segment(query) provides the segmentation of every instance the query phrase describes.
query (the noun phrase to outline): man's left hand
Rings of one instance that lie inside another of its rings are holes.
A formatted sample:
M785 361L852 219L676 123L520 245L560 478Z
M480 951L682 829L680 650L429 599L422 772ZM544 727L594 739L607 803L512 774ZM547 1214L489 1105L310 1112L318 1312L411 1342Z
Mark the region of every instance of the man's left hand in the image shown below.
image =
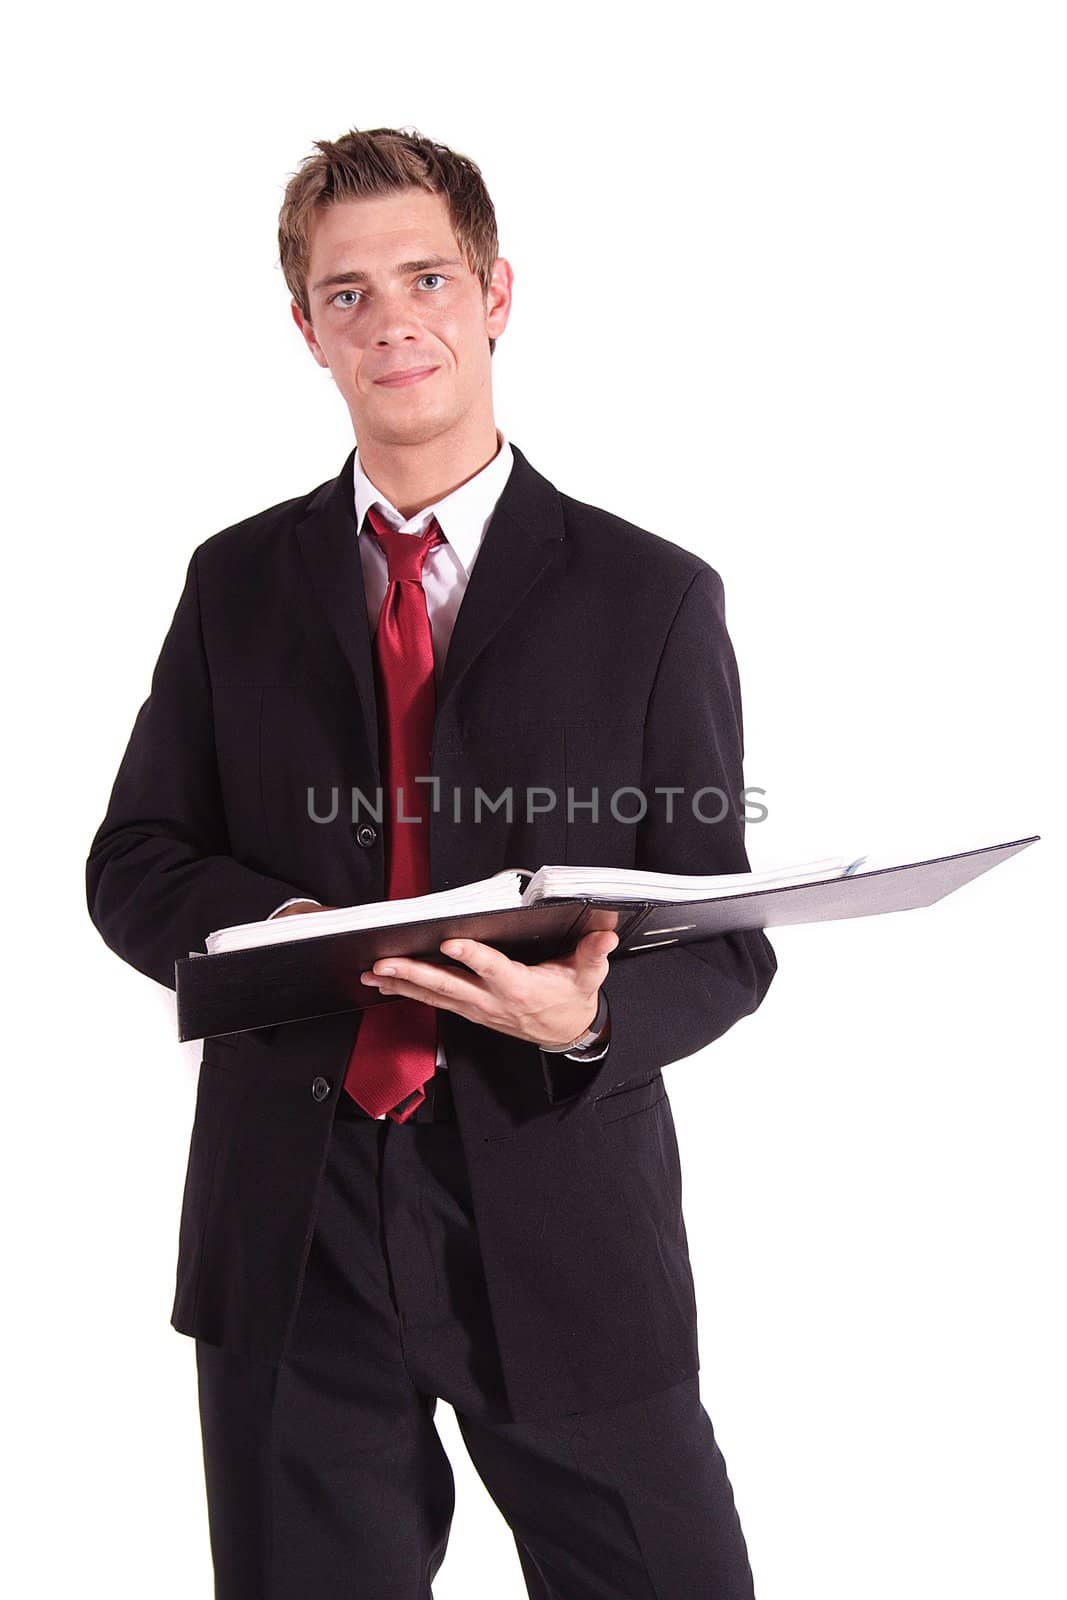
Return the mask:
M618 934L601 930L584 935L569 956L529 965L511 959L488 944L469 939L443 940L439 950L471 970L467 973L411 958L385 957L374 964L373 970L362 974L362 981L382 992L411 998L455 1013L475 1023L535 1044L554 1047L571 1042L591 1026L598 1008L599 990L609 970L608 956L618 943Z

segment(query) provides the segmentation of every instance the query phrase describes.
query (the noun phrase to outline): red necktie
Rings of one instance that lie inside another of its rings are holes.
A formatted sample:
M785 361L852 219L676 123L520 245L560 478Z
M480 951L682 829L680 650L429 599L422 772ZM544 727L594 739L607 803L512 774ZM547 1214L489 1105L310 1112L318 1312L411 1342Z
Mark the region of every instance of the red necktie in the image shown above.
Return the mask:
M403 898L429 892L429 785L413 779L429 777L436 701L432 636L422 580L423 565L431 546L444 541L438 522L431 517L421 537L390 528L376 507L370 507L366 517L388 561L388 583L374 641L383 769L386 777L385 840L387 859L387 899ZM364 1009L344 1080L345 1091L374 1118L386 1113L396 1122L404 1122L426 1098L421 1085L435 1073L438 1011L431 1005L407 998L394 998Z

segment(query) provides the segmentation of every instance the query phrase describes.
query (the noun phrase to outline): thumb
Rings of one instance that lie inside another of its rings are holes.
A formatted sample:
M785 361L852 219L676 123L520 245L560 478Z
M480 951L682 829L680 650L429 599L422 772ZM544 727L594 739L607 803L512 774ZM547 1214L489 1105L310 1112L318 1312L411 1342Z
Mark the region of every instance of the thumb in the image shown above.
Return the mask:
M616 933L603 929L583 936L575 950L584 964L591 967L596 966L618 946L619 939Z

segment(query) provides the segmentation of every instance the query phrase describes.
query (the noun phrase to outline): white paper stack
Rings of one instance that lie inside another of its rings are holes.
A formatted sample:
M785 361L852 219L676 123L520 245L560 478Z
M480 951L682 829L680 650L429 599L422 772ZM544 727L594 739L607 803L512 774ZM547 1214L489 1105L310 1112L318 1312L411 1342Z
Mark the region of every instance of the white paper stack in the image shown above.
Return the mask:
M260 947L340 932L402 924L440 916L532 905L545 900L588 896L616 900L697 900L843 877L854 871L861 861L836 856L795 866L753 872L704 876L675 875L634 869L559 865L546 865L532 873L525 869L505 868L485 879L425 895L296 914L230 927L210 933L204 943L208 954ZM530 880L524 893L521 886L524 877Z
M521 890L522 870L505 869L485 879L421 896L301 913L231 927L209 934L204 944L208 954L258 947L345 931L386 926L452 914L517 907L523 903Z
M679 902L723 897L760 890L821 881L851 875L866 858L833 857L788 867L721 875L694 876L662 873L637 869L573 866L543 866L533 876L523 896L524 903L532 904L544 899L577 896L624 900L629 899Z

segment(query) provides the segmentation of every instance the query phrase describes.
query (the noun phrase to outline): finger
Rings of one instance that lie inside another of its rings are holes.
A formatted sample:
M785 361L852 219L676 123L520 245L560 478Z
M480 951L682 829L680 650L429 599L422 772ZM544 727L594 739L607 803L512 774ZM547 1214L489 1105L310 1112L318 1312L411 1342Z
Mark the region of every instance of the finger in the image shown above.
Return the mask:
M447 1009L465 1015L472 1013L485 998L481 991L461 989L459 985L450 985L447 991L442 988L433 988L408 980L395 977L388 977L377 981L375 986L382 995L412 999L439 1009Z
M373 969L360 976L366 987L375 987L383 994L400 994L434 1003L444 1002L457 1006L485 1001L484 989L476 980L456 971L418 960L391 956L375 963Z
M516 962L488 944L471 939L449 939L442 942L440 946L442 953L463 963L497 994L506 996L513 991L527 970L523 963Z

